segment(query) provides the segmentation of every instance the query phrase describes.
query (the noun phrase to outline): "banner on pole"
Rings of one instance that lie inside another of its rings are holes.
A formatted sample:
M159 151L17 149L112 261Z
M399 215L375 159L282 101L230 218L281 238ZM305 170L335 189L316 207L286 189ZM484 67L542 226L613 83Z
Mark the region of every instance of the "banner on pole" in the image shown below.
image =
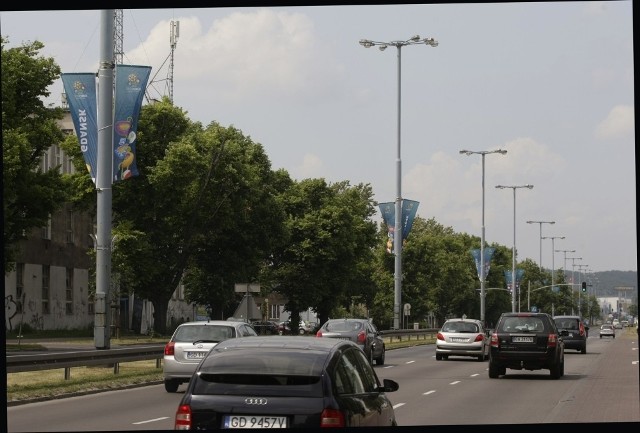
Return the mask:
M388 237L386 247L388 253L392 253L394 249L395 229L395 202L387 202L385 203L380 203L379 208L383 218L383 220L387 227ZM406 199L402 201L402 241L406 240L412 227L412 225L416 215L419 202Z
M484 273L485 279L489 272L491 260L496 248L490 247L484 247ZM472 249L471 253L474 259L479 279L482 280L481 269L481 249Z
M97 107L96 84L96 77L95 73L62 73L61 77L74 126L85 163L87 169L94 184L96 181L98 139L97 124Z

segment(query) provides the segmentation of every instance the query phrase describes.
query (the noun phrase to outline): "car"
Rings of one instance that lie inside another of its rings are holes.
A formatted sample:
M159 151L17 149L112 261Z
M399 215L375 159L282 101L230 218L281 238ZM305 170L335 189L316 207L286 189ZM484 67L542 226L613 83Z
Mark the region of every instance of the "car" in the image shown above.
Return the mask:
M249 324L243 321L219 320L200 321L186 322L178 325L171 337L164 347L163 364L163 379L165 390L171 393L175 393L180 385L190 380L198 364L206 355L211 348L228 339L252 336L257 336L255 329Z
M285 320L287 321L282 321L278 323L278 335L288 335L292 334L291 329L291 324L290 320ZM308 327L305 322L301 319L298 326L298 334L303 335L308 332Z
M611 337L615 339L615 330L612 324L604 324L600 326L599 336L600 338L605 337Z
M479 361L485 361L489 355L489 339L487 334L481 321L464 317L462 318L454 318L446 320L437 334L436 339L436 360L447 360L449 356L458 356L475 357Z
M577 350L582 354L586 354L587 350L587 341L589 328L584 322L580 316L568 315L558 315L553 317L556 324L559 330L568 330L567 335L563 337L565 349Z
M357 344L363 351L372 365L375 360L376 365L383 365L385 361L386 349L385 343L380 333L372 322L368 319L350 318L345 318L341 319L329 319L320 327L316 333L316 337L346 339L350 340Z
M614 319L612 323L615 329L622 329L622 325L619 321L618 319Z
M399 390L399 383L390 379L380 380L359 346L350 340L322 338L310 338L306 336L258 336L227 340L213 348L198 366L177 408L174 426L176 430L209 430L225 428L297 428L398 426L393 406L387 394Z
M258 335L275 335L279 333L279 326L277 322L271 321L254 321L250 323L256 331Z
M564 344L563 337L567 336L569 331L558 329L551 315L547 313L534 313L512 312L501 314L491 335L488 372L489 378L497 378L505 375L507 369L532 371L544 369L548 369L552 379L558 379L564 375Z

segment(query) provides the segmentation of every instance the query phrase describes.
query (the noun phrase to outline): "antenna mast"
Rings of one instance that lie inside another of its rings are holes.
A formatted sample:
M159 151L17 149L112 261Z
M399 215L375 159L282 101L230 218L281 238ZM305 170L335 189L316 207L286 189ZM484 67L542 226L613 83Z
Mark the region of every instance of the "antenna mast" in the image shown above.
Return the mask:
M169 75L168 79L169 83L169 97L172 105L174 101L173 94L173 80L174 58L174 52L176 48L179 35L179 21L171 21L170 40L170 45L171 49L169 71Z
M114 65L122 64L124 51L123 50L124 27L123 24L123 9L115 9L114 13Z

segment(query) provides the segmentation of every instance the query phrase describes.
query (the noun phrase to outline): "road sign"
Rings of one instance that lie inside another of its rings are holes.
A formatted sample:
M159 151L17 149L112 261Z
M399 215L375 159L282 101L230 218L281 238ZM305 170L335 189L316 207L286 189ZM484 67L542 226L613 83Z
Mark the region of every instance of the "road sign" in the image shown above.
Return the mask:
M255 293L259 293L260 291L260 284L254 283L236 283L235 286L235 292L238 293L244 293L248 292Z

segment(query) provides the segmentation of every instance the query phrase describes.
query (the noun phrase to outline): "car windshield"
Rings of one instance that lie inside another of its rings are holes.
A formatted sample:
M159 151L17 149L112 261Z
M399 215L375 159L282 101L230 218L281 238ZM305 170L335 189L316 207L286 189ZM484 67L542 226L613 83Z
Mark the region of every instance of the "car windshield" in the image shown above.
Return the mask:
M197 341L204 342L219 342L226 339L234 337L235 333L235 329L231 326L203 325L197 325L195 326L185 326L178 328L174 337L174 342L193 342Z
M477 324L469 322L447 322L443 325L442 330L443 332L464 333L475 333L479 332L479 328Z
M557 326L562 329L572 330L576 330L579 328L577 319L556 319L555 321Z

